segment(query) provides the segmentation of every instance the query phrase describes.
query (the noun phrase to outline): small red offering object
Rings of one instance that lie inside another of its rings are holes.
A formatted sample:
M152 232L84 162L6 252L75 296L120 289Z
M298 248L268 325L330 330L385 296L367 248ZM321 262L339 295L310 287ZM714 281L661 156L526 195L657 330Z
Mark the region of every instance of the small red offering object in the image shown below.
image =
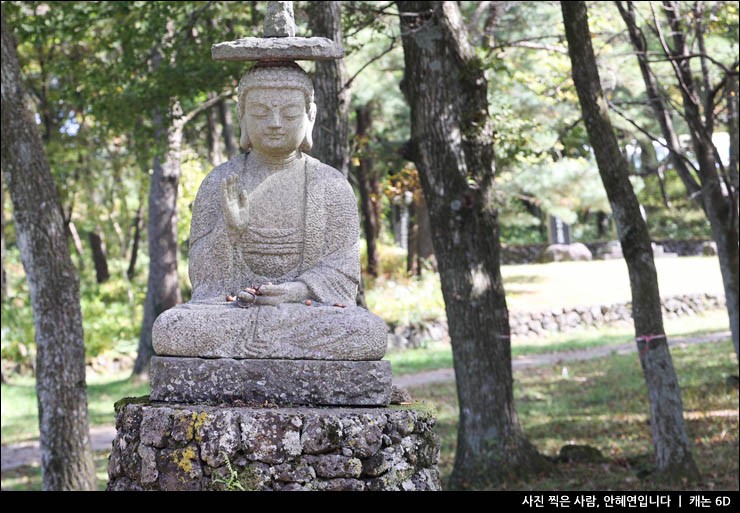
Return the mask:
M310 299L308 299L304 301L304 304L307 306L311 306L312 302Z
M341 308L345 308L347 306L341 303L335 303L333 306Z
M236 297L231 295L226 295L226 301L231 302L235 301L236 299Z

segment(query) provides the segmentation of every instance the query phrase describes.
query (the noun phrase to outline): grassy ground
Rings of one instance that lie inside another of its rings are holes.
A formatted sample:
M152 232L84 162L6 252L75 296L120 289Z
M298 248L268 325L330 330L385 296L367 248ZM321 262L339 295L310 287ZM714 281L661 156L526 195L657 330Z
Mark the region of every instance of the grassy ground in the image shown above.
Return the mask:
M634 334L633 328L629 323L619 326L613 326L600 329L582 330L536 339L512 339L512 353L514 357L522 355L571 350L620 344L631 341ZM394 375L400 375L435 369L452 367L452 355L449 343L430 343L428 347L389 353L385 358L391 361ZM666 333L671 337L683 337L703 333L715 332L728 330L727 317L725 310L715 310L700 315L665 320Z
M587 444L600 450L607 459L605 464L558 464L559 475L537 477L527 481L507 483L499 489L542 490L664 490L666 485L652 481L653 456L648 417L648 401L639 361L634 355L613 356L597 360L569 363L567 376L563 377L562 366L531 368L515 372L515 398L520 421L528 437L541 452L555 457L564 444ZM725 384L726 375L737 375L737 364L730 340L724 342L673 348L672 355L682 389L685 416L694 456L703 477L697 488L705 490L738 490L738 390ZM448 477L454 461L458 412L454 384L421 387L411 390L414 399L428 402L436 407L438 414L437 431L442 441L440 469L444 480Z
M545 264L503 266L502 271L509 309L513 311L537 311L559 307L616 303L631 300L626 263L622 260L584 262L564 262ZM366 295L369 309L391 324L407 323L433 319L444 318L444 307L438 274L428 272L419 279L413 278L379 279L369 283ZM690 293L723 293L721 277L716 257L684 257L655 259L662 297Z
M555 456L563 445L571 443L590 445L600 450L608 461L597 464L558 464L558 474L536 477L524 482L510 482L497 489L550 490L665 490L667 486L650 479L653 462L648 416L648 402L639 362L633 355L609 357L585 362L569 363L567 376L563 375L561 366L530 368L515 372L515 397L520 420L529 439L546 455ZM703 477L699 484L691 487L704 490L738 490L738 390L725 385L725 376L738 373L731 341L716 343L672 348L672 354L682 388L685 414L694 455ZM436 429L442 441L440 468L443 480L449 476L454 458L458 410L454 383L415 388L410 391L416 399L436 408L438 421ZM38 467L22 467L2 474L2 489L40 489L40 472ZM93 389L90 397L101 397L107 393L138 394L142 389L114 382L104 387L105 393ZM101 490L106 482L107 452L97 452L95 458Z
M2 384L2 400L1 407L2 429L2 444L14 443L38 438L38 423L35 384L34 380L29 377L13 376L8 384ZM93 376L88 378L88 408L91 425L109 425L115 422L113 403L123 397L147 395L149 391L149 385L136 383L128 378L130 372L105 376Z

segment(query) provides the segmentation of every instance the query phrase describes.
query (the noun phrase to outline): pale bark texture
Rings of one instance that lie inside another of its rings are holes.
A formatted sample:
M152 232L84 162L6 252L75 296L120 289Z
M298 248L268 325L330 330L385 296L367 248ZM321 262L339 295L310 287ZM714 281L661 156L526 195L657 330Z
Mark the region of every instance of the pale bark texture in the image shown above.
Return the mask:
M715 96L722 90L732 90L737 78L737 62L734 66L734 74L726 73L716 86L712 86L709 68L706 57L701 57L701 74L695 79L690 66L693 43L688 43L687 39L697 41L700 55L704 55L704 13L700 2L694 4L693 21L693 34L687 33L686 17L681 14L680 2L664 2L662 7L669 29L664 32L656 16L653 29L657 34L664 55L671 63L676 82L668 85L680 92L682 101L682 114L689 128L693 158L698 165L692 164L680 145L671 117L671 103L660 94L660 87L647 55L648 45L644 34L637 24L633 2L617 2L617 6L626 25L639 63L651 108L661 127L661 134L667 142L673 163L690 196L699 200L711 227L712 238L716 244L731 331L736 355L740 359L739 337L740 309L740 255L738 233L738 206L737 163L726 170L720 161L712 139L715 121ZM734 126L728 128L732 139ZM731 105L729 119L734 115Z
M629 179L629 165L621 153L609 116L606 100L602 91L596 61L591 43L585 2L561 2L573 76L590 142L595 154L601 178L611 205L628 271L632 296L632 308L638 353L647 387L650 405L650 419L658 469L661 474L672 481L683 478L698 479L698 471L691 454L683 416L681 394L663 326L660 297L650 238L646 224L640 213L638 201Z
M3 13L1 30L2 44L2 139L1 162L12 201L18 244L29 287L34 316L35 340L37 348L36 379L39 421L42 474L42 489L47 490L90 490L97 487L89 435L86 395L84 347L77 272L71 260L59 199L33 115L25 106L25 93L15 46Z
M513 401L510 335L508 313L500 270L500 250L498 215L493 203L493 131L489 123L486 82L481 64L475 57L456 2L398 2L405 59L405 75L402 87L411 108L412 139L407 148L419 171L429 211L451 339L460 411L455 462L450 485L462 489L475 484L500 482L512 476L521 476L546 469L550 466L525 437L518 420Z
M347 81L347 75L344 59L327 61L317 61L313 78L317 108L317 117L314 128L311 155L328 165L340 171L347 177L349 166L349 120L350 94L345 85ZM309 28L313 36L326 37L342 44L341 7L342 2L333 1L331 2L309 2L306 7L308 15Z

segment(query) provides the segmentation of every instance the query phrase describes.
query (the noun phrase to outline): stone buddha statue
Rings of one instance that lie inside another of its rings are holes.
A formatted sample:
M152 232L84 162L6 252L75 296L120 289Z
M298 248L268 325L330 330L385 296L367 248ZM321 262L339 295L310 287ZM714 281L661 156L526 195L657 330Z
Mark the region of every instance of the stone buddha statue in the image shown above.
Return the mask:
M352 188L340 172L305 154L312 146L311 132L316 113L311 80L297 64L290 62L261 62L245 74L239 85L238 110L242 147L246 152L215 168L202 182L194 204L191 224L189 273L193 288L192 300L162 313L153 326L154 351L161 356L336 360L380 360L385 353L387 327L381 319L354 304L360 276L359 249L359 225L356 202Z

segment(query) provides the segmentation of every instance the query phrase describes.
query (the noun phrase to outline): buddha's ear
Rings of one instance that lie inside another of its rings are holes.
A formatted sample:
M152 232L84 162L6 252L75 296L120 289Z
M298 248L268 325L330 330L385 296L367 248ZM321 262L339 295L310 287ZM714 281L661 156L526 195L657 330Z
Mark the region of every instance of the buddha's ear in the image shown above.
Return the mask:
M241 132L240 139L240 147L244 150L248 152L251 150L252 146L251 142L249 138L248 133L246 126L246 116L242 115L239 120L240 132Z
M312 134L313 129L316 118L317 108L315 103L311 101L307 114L308 122L306 128L306 132L303 140L299 148L300 150L305 151L310 151L313 145Z

